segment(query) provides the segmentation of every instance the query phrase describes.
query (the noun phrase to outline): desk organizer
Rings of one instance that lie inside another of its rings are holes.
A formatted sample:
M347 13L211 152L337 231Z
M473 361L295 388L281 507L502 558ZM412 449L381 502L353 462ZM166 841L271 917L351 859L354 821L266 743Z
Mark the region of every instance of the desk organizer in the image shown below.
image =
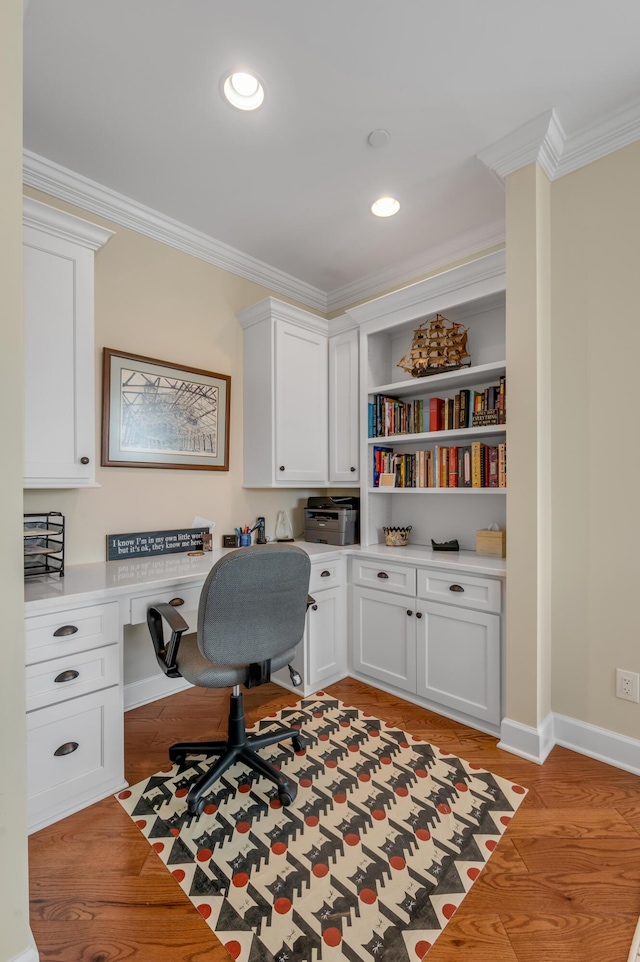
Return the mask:
M24 513L23 518L24 558L24 571L25 577L44 574L56 574L63 578L64 571L65 518L60 512L51 511L42 513Z

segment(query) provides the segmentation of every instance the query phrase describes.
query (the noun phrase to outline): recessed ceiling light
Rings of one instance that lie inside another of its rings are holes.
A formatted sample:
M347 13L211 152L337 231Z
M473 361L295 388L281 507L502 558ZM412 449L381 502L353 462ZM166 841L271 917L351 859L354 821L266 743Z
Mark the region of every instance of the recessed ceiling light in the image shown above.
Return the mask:
M379 217L388 217L394 215L399 210L400 206L399 202L393 197L386 196L378 199L371 206L371 210L373 214Z
M242 110L255 110L263 103L265 95L264 86L254 74L244 70L242 71L233 71L226 75L223 81L223 92L225 97L232 106Z

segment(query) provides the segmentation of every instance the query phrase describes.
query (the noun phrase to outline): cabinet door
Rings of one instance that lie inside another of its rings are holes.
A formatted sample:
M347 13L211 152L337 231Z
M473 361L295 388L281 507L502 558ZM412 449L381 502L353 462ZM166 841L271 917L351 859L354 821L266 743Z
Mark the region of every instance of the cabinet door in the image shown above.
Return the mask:
M327 398L327 338L323 335L284 321L279 321L276 327L276 360L275 393L276 398L275 481L320 482L327 480L327 427L328 421Z
M25 299L24 308L25 363L25 487L53 488L95 486L95 425L94 290L94 252L108 240L112 232L25 197L24 264Z
M331 337L329 341L329 480L333 482L355 482L359 480L358 358L358 332L354 330Z
M483 721L494 723L500 722L500 619L498 615L429 602L417 602L422 616L417 622L417 694Z
M343 677L347 674L345 607L345 587L337 587L314 593L314 603L307 613L307 634L308 670L305 681L314 691L328 683Z
M353 587L352 652L353 666L356 671L412 693L416 693L416 619L413 599L365 588Z

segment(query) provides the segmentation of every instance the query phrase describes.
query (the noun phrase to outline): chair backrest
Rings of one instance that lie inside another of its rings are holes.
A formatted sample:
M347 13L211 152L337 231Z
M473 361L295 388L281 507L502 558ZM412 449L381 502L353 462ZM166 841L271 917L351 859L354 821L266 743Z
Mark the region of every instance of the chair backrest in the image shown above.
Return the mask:
M296 646L303 638L310 572L310 562L307 553L293 544L253 545L230 552L214 565L203 586L198 613L198 645L203 656L215 663L225 665L247 664L265 661Z

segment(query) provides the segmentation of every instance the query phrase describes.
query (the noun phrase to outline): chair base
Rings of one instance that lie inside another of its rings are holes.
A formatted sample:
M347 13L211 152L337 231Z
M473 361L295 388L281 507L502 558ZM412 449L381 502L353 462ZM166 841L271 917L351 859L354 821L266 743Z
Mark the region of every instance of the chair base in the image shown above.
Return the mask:
M204 797L211 786L237 761L242 761L247 767L273 782L277 785L279 800L283 806L291 804L297 795L297 784L286 777L280 770L257 754L258 750L291 738L294 751L303 750L305 743L298 729L291 728L262 735L247 736L242 693L230 695L230 706L227 741L176 743L169 748L169 758L173 763L184 764L187 755L220 755L216 762L191 786L187 796L187 808L191 815L202 815L206 802Z

